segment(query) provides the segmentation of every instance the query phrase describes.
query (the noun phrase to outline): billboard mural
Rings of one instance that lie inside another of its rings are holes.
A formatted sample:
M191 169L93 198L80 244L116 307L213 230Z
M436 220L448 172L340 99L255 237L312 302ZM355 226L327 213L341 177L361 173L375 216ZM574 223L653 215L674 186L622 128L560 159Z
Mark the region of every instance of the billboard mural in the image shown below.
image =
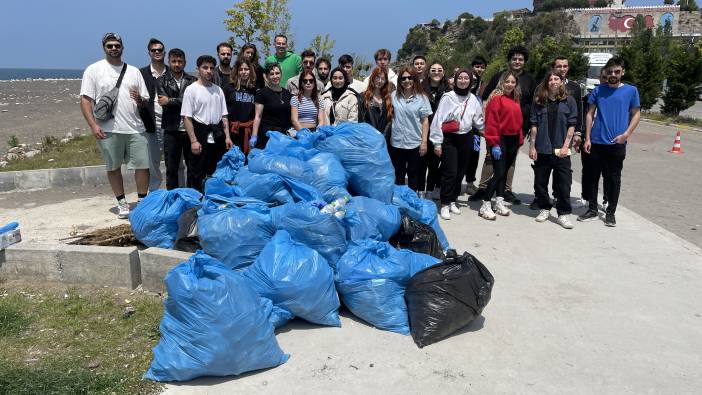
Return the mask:
M617 36L626 36L635 25L637 15L643 15L647 28L656 28L669 22L675 35L677 32L677 20L679 16L679 6L652 6L650 7L635 7L601 8L572 9L567 11L572 15L580 30L580 37Z

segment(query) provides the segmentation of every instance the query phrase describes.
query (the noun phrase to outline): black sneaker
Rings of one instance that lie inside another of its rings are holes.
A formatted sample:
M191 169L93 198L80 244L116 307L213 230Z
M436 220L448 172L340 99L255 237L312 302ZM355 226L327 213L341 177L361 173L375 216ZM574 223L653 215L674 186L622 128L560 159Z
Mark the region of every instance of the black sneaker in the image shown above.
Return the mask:
M505 191L504 194L504 199L505 201L510 203L513 205L519 205L521 204L521 200L516 197L511 191Z
M585 213L579 216L578 215L577 221L584 222L592 221L598 218L598 212L594 210L588 209Z
M484 189L479 189L467 199L467 200L472 202L475 201L482 201L486 193L486 190Z
M609 227L614 227L616 226L616 222L615 215L612 213L606 213L605 216L605 225Z

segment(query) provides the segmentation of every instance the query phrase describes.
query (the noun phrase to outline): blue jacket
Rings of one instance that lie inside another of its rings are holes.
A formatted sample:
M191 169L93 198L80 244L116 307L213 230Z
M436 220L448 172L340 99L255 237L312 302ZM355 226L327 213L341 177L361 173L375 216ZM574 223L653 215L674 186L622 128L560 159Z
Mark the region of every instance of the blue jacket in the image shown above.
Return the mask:
M537 131L535 145L538 154L554 154L554 150L562 147L567 135L568 128L572 126L575 127L578 121L578 109L576 101L572 96L567 96L566 99L559 102L555 127L554 141L550 141L548 119L548 111L547 106L542 106L533 101L530 119L531 126L537 126Z

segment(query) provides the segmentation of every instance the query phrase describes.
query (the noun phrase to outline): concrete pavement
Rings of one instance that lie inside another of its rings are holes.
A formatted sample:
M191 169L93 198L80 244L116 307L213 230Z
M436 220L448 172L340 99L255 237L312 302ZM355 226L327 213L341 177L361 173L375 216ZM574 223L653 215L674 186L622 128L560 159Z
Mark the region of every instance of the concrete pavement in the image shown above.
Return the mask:
M342 319L342 328L321 328L297 321L283 328L277 337L282 349L292 355L288 362L279 367L236 377L199 379L188 383L167 385L165 394L346 393L356 394L379 393L406 394L442 393L617 394L693 394L702 389L702 308L698 302L702 293L702 250L622 206L617 212L618 228L606 228L602 222L576 223L574 230L564 230L552 221L540 224L533 221L535 213L520 205L511 216L490 223L477 216L477 204L470 205L462 214L442 223L454 248L471 252L487 265L497 279L491 301L480 318L458 335L419 350L409 337L374 329L347 313ZM533 190L528 158L520 154L514 190L530 194ZM574 184L572 196L579 196L580 184Z

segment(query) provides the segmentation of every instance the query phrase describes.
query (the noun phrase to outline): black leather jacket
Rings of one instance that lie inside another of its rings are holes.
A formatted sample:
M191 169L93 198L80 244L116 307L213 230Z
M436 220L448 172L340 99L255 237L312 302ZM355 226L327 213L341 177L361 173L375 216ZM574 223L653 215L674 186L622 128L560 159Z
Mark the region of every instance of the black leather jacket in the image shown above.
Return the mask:
M161 123L163 131L176 131L179 129L181 118L180 114L181 110L183 94L187 86L198 80L197 78L184 72L180 89L169 69L165 74L158 78L156 87L158 96L164 95L169 98L168 103L163 108L162 119Z

